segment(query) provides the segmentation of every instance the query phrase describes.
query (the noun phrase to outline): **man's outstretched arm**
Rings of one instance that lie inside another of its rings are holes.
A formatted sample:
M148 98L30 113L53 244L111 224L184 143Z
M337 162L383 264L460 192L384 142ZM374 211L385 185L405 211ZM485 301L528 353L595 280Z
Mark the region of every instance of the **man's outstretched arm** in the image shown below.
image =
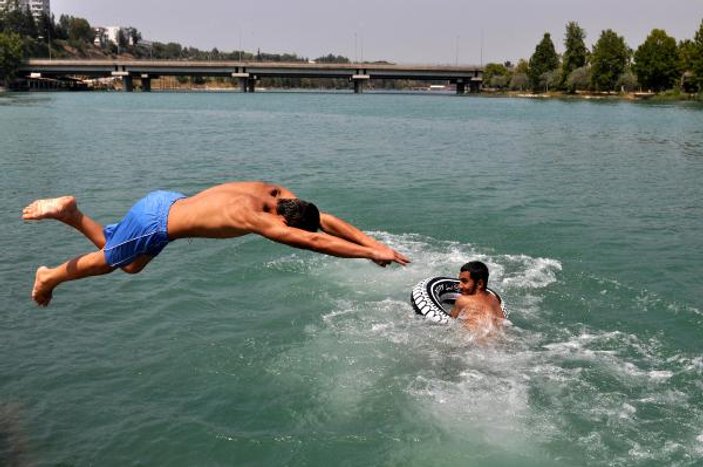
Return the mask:
M320 224L321 228L324 232L347 241L372 248L383 248L388 249L394 252L394 259L391 261L399 262L399 264L406 264L410 262L408 258L394 250L391 249L384 244L370 237L354 226L339 218L328 213L320 213ZM376 262L383 267L389 262Z
M320 227L324 232L357 244L367 246L375 246L379 245L379 242L370 237L354 226L339 218L328 213L320 213Z
M260 214L252 227L251 231L274 241L297 248L310 250L333 256L352 258L363 258L370 259L380 264L394 262L403 265L407 264L409 260L393 250L379 243L367 246L352 242L340 237L321 232L311 232L287 226L274 217L267 214Z

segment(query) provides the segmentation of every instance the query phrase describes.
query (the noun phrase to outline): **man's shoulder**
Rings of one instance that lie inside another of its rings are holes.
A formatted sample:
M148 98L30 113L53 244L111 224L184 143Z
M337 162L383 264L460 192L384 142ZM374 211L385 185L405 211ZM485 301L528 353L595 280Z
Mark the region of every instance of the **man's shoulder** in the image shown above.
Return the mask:
M468 295L459 295L456 299L455 303L458 305L459 305L472 302L472 297Z

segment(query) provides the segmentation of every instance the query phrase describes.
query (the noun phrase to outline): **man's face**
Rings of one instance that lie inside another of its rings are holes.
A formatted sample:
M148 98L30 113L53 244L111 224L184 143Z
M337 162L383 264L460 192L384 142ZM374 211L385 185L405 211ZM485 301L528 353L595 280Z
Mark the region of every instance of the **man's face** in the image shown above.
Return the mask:
M459 290L462 295L473 295L477 292L478 288L477 282L472 279L469 272L465 271L460 273L459 278L460 281L459 286Z

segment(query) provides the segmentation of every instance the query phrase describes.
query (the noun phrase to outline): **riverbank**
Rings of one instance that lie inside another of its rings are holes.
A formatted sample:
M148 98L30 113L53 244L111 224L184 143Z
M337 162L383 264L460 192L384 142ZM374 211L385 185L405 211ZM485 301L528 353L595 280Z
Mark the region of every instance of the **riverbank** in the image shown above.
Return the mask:
M622 100L639 101L643 100L664 101L703 101L703 92L698 94L685 93L678 90L671 90L660 93L648 92L600 92L578 91L572 93L557 91L534 93L527 91L507 91L485 88L480 93L471 95L493 98L564 99L595 100ZM91 79L72 78L60 79L37 77L32 76L15 82L12 88L4 90L29 91L59 91L63 90L102 91L122 91L124 87L122 77L110 77ZM240 92L240 82L226 78L215 78L163 76L151 79L150 86L152 92ZM257 84L256 91L309 91L328 92L352 90L347 81L327 78L281 80L274 78L264 78ZM398 83L381 80L377 82L370 81L365 90L369 92L406 92L454 94L455 90L454 85L436 85L404 80ZM143 91L141 78L134 78L134 91Z
M568 99L591 100L623 100L640 101L644 100L663 101L703 101L703 93L695 94L684 93L676 90L672 90L661 93L645 92L593 92L579 91L572 93L557 91L552 91L541 93L533 93L522 91L502 91L482 90L481 95L488 97L502 97L519 98L542 99Z

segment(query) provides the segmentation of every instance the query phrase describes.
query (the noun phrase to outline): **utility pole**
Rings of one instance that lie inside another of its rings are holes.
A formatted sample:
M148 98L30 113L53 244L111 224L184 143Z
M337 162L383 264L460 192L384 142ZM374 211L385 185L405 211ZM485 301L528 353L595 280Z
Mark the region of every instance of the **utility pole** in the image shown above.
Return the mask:
M459 47L459 35L456 36L455 49L455 66L458 66Z
M242 29L240 26L239 31L239 60L241 63L242 57Z
M358 63L358 37L356 31L354 34L354 62L357 63Z
M483 55L484 35L484 30L485 29L481 28L481 38L480 45L481 43L480 54L480 66L483 67Z
M52 59L51 38L51 30L53 27L54 22L53 21L53 14L50 18L49 16L50 23L48 29L47 27L48 36L48 40L49 58L50 62Z

